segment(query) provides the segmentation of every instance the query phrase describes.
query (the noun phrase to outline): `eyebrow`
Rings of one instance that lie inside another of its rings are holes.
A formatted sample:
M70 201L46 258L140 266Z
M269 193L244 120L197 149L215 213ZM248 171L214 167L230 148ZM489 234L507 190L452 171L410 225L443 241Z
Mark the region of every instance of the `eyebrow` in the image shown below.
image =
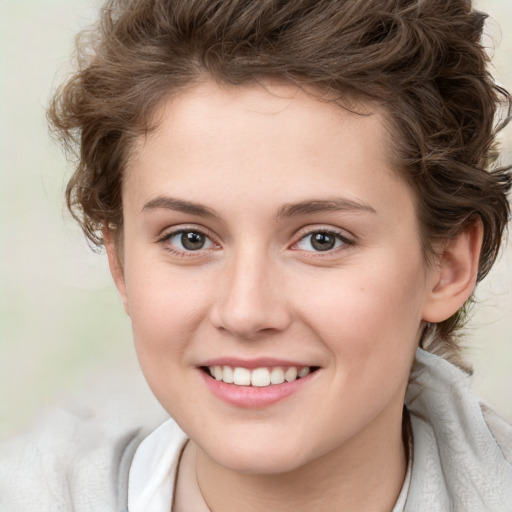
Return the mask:
M178 199L166 196L159 196L145 203L141 211L142 212L149 210L162 209L172 210L207 218L220 218L219 214L213 210L199 203L188 201Z
M322 200L307 200L283 205L277 212L276 218L281 218L292 217L314 213L337 211L367 212L376 214L375 209L366 204L344 198L333 198ZM179 199L166 196L159 196L145 203L142 209L142 212L149 210L162 209L166 209L199 216L207 218L220 218L220 215L214 210L199 203Z
M291 217L314 213L341 211L366 212L376 214L376 210L370 206L366 204L344 198L330 198L332 199L320 200L307 200L296 203L286 204L280 208L277 214L277 218Z

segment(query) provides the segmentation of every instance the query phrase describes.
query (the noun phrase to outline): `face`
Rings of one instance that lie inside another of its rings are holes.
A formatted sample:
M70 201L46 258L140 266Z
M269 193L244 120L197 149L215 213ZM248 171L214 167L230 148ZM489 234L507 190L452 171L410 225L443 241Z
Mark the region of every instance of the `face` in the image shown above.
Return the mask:
M123 273L113 271L133 326L135 345L141 366L153 393L211 462L232 470L267 473L289 471L331 454L341 453L351 445L384 442L386 429L400 421L406 385L435 277L423 260L412 191L396 174L388 149L389 143L381 113L361 104L361 109L372 115L358 115L316 98L290 85L257 85L229 88L207 82L165 103L157 113L159 128L140 140L123 185L124 219Z

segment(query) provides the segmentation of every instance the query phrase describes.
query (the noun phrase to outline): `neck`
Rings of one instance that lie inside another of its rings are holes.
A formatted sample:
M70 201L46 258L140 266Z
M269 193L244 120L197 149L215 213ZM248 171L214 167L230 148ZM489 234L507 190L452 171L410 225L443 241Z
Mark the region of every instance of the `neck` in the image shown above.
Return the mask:
M398 413L397 420L391 427L388 421L385 430L379 420L340 447L319 458L286 473L278 474L250 474L233 471L217 464L198 448L197 453L197 475L202 494L212 512L233 512L241 510L245 512L259 512L273 510L284 512L304 512L314 510L320 512L333 512L341 510L348 512L389 512L393 507L402 487L407 467L406 453L402 432L402 421Z

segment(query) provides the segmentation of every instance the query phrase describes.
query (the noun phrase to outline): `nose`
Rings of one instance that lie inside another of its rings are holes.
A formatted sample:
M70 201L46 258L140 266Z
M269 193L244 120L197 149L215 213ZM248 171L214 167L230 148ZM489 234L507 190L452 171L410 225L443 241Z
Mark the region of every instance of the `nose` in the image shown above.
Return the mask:
M291 314L287 303L285 291L282 285L282 274L276 264L271 262L265 256L254 251L245 251L245 253L235 256L226 266L211 312L211 321L216 328L230 333L238 338L245 339L254 339L261 335L285 330L291 322Z

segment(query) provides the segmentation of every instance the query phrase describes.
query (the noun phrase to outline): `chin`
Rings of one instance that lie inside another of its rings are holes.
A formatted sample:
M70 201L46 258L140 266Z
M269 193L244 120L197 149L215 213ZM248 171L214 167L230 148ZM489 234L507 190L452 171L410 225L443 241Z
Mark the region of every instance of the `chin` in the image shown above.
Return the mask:
M304 444L284 443L282 436L274 441L266 442L260 438L260 442L255 442L243 437L236 442L218 443L214 446L209 447L196 444L205 454L214 463L231 471L247 474L274 475L292 472L304 466L316 458L312 452L309 457L303 450Z

